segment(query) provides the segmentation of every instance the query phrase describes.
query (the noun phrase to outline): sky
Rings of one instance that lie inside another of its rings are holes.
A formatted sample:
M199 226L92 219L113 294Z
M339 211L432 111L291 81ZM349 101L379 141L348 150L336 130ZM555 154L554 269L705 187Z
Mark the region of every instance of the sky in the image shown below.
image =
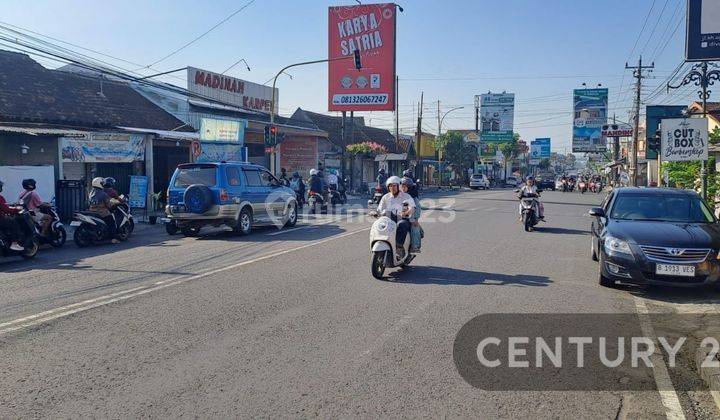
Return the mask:
M643 83L643 97L650 104L688 104L694 97L689 87L667 94L660 88L683 60L685 0L442 0L399 0L405 12L398 14L397 41L397 73L399 77L399 112L401 133L414 134L420 93L425 92L423 131L437 133L438 100L441 113L458 106L465 107L446 116L442 129L474 129L474 96L490 91L515 93L515 129L526 141L550 136L554 151L569 152L572 134L572 90L585 83L590 88L599 84L610 89L609 116L616 112L618 120L627 121L633 98L633 76L624 63L636 64L640 53L646 63L654 61L655 69ZM124 60L94 56L129 70L136 70L157 61L197 37L247 3L247 7L195 43L152 67L158 72L190 66L221 72L243 57L249 64L251 72L240 64L226 74L264 84L281 68L293 62L327 58L327 6L357 4L353 1L298 0L212 0L203 2L184 0L3 0L0 21L47 35ZM281 115L290 115L297 107L318 112L327 112L327 65L320 64L290 70L292 77L278 79ZM392 129L393 112L364 113L367 124ZM184 72L158 79L185 87ZM62 64L38 58L46 67L57 67ZM151 75L154 70L144 69L138 72Z

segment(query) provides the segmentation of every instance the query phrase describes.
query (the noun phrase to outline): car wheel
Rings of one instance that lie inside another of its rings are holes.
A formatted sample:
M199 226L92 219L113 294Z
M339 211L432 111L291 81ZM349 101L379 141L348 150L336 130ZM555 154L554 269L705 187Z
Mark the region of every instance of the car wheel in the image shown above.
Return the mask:
M298 219L297 208L297 204L295 203L291 203L288 209L288 218L285 224L285 227L294 227L296 224Z
M246 207L241 210L235 229L236 232L242 235L249 235L252 230L252 222L253 218L252 213L248 207Z
M195 237L199 236L200 230L201 228L197 226L193 227L187 226L189 227L185 227L181 228L181 233L186 237Z
M178 228L176 223L174 221L170 221L172 222L165 223L165 229L168 235L174 235L178 232Z

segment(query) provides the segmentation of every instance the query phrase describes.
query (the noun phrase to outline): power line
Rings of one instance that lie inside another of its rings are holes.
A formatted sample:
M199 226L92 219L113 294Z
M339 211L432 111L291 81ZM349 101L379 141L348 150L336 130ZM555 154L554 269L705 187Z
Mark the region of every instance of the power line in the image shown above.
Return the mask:
M666 8L669 0L665 0L665 2L661 10L650 34L647 39L645 44L642 49L641 54L645 53L645 51L651 40L659 23Z

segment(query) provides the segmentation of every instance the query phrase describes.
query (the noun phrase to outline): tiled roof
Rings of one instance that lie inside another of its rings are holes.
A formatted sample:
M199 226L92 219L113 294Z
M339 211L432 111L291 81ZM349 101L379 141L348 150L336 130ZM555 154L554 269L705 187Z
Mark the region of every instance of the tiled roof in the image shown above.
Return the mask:
M46 69L27 55L8 51L0 50L0 122L16 122L54 124L71 127L106 128L125 126L163 130L172 130L184 125L184 123L151 102L124 83L96 77L63 71ZM188 131L187 127L179 130Z

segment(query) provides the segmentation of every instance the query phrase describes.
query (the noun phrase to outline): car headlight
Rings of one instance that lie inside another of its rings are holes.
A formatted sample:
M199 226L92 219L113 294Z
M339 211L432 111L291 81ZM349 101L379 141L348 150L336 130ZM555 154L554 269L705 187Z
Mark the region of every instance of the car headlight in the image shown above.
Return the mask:
M632 253L628 242L611 236L606 236L604 243L604 248L607 254L618 253L632 255Z

